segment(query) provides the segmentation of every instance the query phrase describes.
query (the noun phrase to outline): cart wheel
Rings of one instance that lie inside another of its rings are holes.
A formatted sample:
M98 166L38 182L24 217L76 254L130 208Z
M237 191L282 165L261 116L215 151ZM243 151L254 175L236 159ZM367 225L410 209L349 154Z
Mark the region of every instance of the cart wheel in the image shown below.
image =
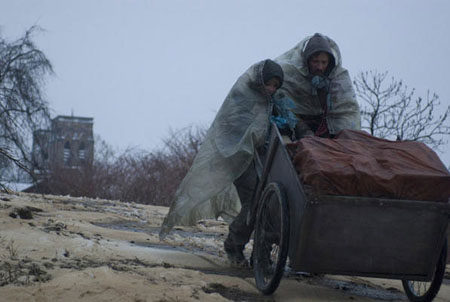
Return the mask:
M257 288L264 294L268 295L273 293L277 288L282 278L286 262L288 250L289 230L288 204L283 190L280 184L275 183L271 183L265 187L257 212L253 250L253 267Z
M430 282L412 281L406 280L402 280L403 287L410 301L417 302L426 302L431 301L434 299L438 292L442 283L445 272L446 265L447 249L447 240L445 240L436 268L433 278Z

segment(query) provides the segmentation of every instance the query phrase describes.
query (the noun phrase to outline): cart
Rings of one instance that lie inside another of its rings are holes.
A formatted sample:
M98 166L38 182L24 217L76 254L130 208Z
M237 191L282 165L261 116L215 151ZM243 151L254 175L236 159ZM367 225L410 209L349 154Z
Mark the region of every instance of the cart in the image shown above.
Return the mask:
M314 195L307 193L297 174L277 127L272 125L267 151L263 154L257 153L254 160L259 180L251 213L248 218L255 226L252 260L255 279L258 289L265 294L272 294L277 288L283 275L287 260L291 269L295 271L323 274L348 275L402 280L403 287L410 301L432 301L439 290L445 274L447 247L446 233L450 210L450 205L446 203L348 196Z

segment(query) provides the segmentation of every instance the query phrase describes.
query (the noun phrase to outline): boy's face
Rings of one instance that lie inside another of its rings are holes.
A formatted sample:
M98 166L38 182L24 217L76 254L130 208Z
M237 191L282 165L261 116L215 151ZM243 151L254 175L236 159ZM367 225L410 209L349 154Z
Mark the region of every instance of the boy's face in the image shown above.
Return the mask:
M274 77L267 81L264 85L265 92L271 96L272 95L276 92L276 90L280 88L281 84L280 80L278 78Z

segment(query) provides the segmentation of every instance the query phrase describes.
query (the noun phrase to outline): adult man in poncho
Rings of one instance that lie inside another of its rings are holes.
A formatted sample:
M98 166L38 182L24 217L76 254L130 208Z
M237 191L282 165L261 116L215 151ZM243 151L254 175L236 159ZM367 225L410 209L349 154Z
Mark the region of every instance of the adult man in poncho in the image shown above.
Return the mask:
M233 186L233 182L243 179L254 179L252 165L253 155L256 149L264 144L268 128L268 121L271 114L271 97L263 97L251 87L255 85L261 85L262 77L260 71L263 67L260 63L253 66L241 76L231 90L215 119L190 170L178 189L175 200L163 224L160 235L163 239L174 225L192 225L199 219L219 216L233 209L232 199L226 198ZM342 67L339 49L335 42L326 36L316 34L305 39L275 60L282 68L284 72L283 85L275 95L275 99L290 98L295 102L294 113L302 120L296 131L299 136L311 134L329 137L344 129L360 129L359 108L348 72ZM228 256L238 262L246 260L242 252L250 236L254 226L248 226L243 218L249 206L249 202L244 200L242 210L230 226L230 231L224 245ZM248 188L244 198L249 198L250 193ZM319 56L319 61L311 62Z
M338 46L333 40L326 36L317 33L303 40L293 48L274 60L282 66L285 76L284 84L275 95L275 99L287 96L295 102L294 112L300 120L297 126L297 138L307 135L315 135L325 137L332 137L341 130L346 129L360 130L360 116L359 107L348 71L342 67L342 60Z

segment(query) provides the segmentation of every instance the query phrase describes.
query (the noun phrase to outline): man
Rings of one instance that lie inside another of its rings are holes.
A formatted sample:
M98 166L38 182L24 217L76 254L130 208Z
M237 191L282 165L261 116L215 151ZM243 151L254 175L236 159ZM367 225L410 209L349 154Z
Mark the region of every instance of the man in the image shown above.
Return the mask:
M311 37L307 37L293 48L274 60L282 66L285 76L284 84L275 95L275 99L286 97L291 98L296 105L292 110L300 120L297 124L296 131L297 139L307 135L314 135L324 137L334 137L340 130L347 129L360 130L360 112L350 77L347 70L342 67L342 61L338 45L327 36L317 33Z

